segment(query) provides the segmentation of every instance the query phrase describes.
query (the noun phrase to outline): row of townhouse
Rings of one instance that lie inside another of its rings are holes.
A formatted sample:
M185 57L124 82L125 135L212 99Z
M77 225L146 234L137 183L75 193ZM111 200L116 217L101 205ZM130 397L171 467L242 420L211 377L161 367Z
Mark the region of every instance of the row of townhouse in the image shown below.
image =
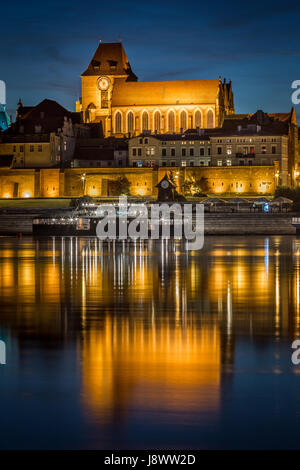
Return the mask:
M264 113L258 112L249 118L235 119L228 119L222 128L196 131L188 131L183 134L145 134L132 138L129 142L129 165L133 167L149 167L157 166L161 167L226 166L272 166L276 164L279 168L278 183L286 185L290 183L291 177L289 165L289 159L291 159L291 147L288 123L270 117ZM298 159L293 154L293 160Z

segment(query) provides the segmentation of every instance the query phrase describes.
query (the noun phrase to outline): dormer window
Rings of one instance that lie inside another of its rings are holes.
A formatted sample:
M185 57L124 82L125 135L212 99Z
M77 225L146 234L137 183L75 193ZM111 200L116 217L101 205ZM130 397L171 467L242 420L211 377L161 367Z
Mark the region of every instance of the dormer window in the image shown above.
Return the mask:
M92 62L92 66L94 70L95 71L99 71L100 69L101 62L96 60L93 60Z
M115 61L109 60L108 63L109 63L110 71L116 71L117 67L117 61Z

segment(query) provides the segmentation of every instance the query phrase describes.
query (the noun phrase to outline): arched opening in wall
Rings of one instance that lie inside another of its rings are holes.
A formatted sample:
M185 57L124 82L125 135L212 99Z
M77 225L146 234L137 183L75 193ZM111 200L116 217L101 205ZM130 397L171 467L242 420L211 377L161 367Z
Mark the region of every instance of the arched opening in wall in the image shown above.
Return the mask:
M201 128L202 123L201 114L201 113L198 109L195 113L195 128Z
M95 107L94 103L90 103L87 108L86 114L86 118L89 122L93 122L95 118L96 105Z
M183 132L184 131L187 129L187 115L186 111L182 110L184 111L181 111L180 116L180 128Z
M161 128L161 116L159 111L156 111L154 115L154 131L159 132L160 132Z
M174 111L170 111L168 114L168 131L174 133L175 131L175 115Z
M148 131L149 129L149 116L147 111L144 111L142 115L142 131Z
M214 114L212 110L209 110L207 113L207 128L214 128Z
M118 111L115 115L115 132L118 133L122 133L122 117L121 112Z
M134 131L134 117L133 112L130 111L127 116L127 129L128 133L133 133Z

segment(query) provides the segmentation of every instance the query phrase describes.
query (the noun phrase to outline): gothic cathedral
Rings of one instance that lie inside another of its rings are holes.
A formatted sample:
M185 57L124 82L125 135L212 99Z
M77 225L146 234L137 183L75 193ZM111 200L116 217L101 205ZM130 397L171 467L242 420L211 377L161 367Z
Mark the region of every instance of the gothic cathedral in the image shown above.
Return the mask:
M139 135L144 132L162 134L167 133L171 134L183 132L187 129L213 128L221 126L225 116L234 113L234 106L231 82L227 83L220 79L140 82L132 70L122 44L118 43L100 43L88 67L81 77L82 81L82 97L76 103L76 111L81 112L84 122L95 123L101 123L105 137L113 136L118 137Z

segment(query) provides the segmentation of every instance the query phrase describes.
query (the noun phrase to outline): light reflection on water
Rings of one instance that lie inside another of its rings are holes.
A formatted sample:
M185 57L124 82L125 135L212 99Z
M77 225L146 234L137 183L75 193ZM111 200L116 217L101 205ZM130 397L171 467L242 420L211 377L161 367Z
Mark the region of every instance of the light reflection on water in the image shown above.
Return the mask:
M294 237L207 237L203 251L185 252L179 242L166 241L106 244L94 239L17 240L12 238L0 238L0 338L7 343L7 366L0 366L0 400L1 414L0 447L5 448L216 448L298 447L296 428L299 424L300 403L298 398L300 366L293 366L290 361L292 341L299 336L300 312L300 242Z

